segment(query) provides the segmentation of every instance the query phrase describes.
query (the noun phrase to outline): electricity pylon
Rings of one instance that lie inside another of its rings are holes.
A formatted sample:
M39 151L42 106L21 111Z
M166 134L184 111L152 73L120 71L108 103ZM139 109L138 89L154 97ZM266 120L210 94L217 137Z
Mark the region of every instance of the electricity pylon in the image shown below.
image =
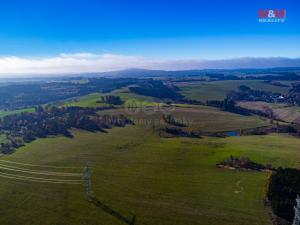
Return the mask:
M92 197L93 195L92 188L92 184L91 179L92 173L91 169L90 162L87 162L85 167L84 172L83 178L85 186L86 196L88 199Z

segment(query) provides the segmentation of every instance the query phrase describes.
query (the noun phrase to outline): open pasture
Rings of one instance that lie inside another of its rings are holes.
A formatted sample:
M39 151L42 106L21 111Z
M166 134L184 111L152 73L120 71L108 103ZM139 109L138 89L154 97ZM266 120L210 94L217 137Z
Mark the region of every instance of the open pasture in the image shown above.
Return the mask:
M235 90L240 86L244 85L248 86L253 89L280 93L284 94L288 92L289 87L280 87L265 83L259 80L228 80L224 81L202 82L185 83L181 84L179 83L177 84L182 91L180 92L189 99L201 101L214 100L223 100L230 91Z
M271 224L268 214L263 205L263 198L268 177L268 173L230 171L217 169L215 164L231 155L243 155L248 156L262 163L274 162L279 166L293 166L298 165L300 158L298 147L300 140L292 137L272 135L261 137L241 137L223 139L213 138L198 139L184 138L163 139L146 126L130 126L125 128L115 128L106 133L95 133L73 130L75 139L63 137L40 139L20 149L15 153L1 158L7 168L19 168L21 164L9 163L5 161L25 163L26 170L43 170L80 173L86 161L90 161L92 166L92 184L94 193L97 199L129 219L134 213L137 217L137 224L160 224L167 225L180 224L223 224L250 225L257 224L266 225ZM124 224L116 218L86 201L83 185L59 184L35 182L28 180L18 180L1 177L0 198L7 203L0 206L3 215L0 220L1 225L11 221L15 224L54 224L65 221L61 224ZM21 171L11 171L8 173L24 173Z

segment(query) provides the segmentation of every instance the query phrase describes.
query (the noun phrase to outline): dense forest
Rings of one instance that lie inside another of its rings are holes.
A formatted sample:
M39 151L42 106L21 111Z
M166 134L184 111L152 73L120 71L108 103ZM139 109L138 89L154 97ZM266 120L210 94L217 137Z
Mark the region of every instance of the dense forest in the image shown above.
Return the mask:
M156 80L152 80L145 82L137 86L134 86L129 88L131 92L142 95L154 97L165 100L174 100L172 101L182 100L184 97L178 92L179 88L173 85L169 84L165 84L164 82Z
M96 92L106 93L119 88L135 83L139 83L141 81L138 79L124 78L117 79L99 78L91 78L86 81L82 83L78 82L67 81L53 82L35 82L19 84L18 83L5 85L0 86L0 110L7 110L24 108L37 106L43 104L57 101L62 100L73 97L80 96Z
M300 194L300 170L294 169L286 169L278 168L277 172L273 173L271 177L269 186L268 197L271 202L272 209L276 215L287 220L292 222L294 217L294 207L296 203L297 194Z
M106 103L112 105L121 105L125 102L118 96L108 95L104 95L106 96L101 96L101 100L97 101L97 102L102 103Z
M224 111L226 111L230 112L247 116L252 114L253 112L253 111L237 106L236 101L229 97L228 97L223 100L211 100L206 102L206 104L207 106L216 107Z
M289 92L287 96L287 103L288 101L291 105L292 104L300 106L300 83L296 83L298 82L292 84L292 88Z

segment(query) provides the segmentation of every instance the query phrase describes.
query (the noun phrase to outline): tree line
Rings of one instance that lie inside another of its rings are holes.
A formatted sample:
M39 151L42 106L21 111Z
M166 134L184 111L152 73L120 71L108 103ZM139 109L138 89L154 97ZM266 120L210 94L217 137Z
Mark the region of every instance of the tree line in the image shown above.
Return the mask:
M43 108L39 106L34 113L25 112L18 114L6 116L0 120L0 132L5 135L8 141L5 143L1 143L0 151L3 153L10 153L15 149L38 138L43 138L52 135L63 135L69 137L73 137L69 129L74 128L95 132L94 131L106 132L106 129L110 129L114 126L124 127L128 124L133 124L132 121L123 115L101 115L97 114L97 109L92 108L72 107L63 107L61 108L52 106Z
M116 89L120 88L140 82L142 80L130 78L120 78L116 79L102 78L88 78L87 82L81 83L75 83L71 81L40 82L30 83L21 83L2 85L0 87L0 110L11 110L37 106L43 104L63 100L69 98L80 96L92 93L99 92L105 93L110 92Z
M119 97L121 96L106 95L105 96L101 96L101 99L98 101L96 102L101 103L106 103L112 105L121 105L125 102Z
M270 179L269 187L267 196L271 204L274 213L278 216L287 220L288 221L292 222L294 217L294 206L296 205L296 201L295 201L297 197L300 193L300 170L296 169L289 168L283 169L285 168L280 168L275 172L273 173Z

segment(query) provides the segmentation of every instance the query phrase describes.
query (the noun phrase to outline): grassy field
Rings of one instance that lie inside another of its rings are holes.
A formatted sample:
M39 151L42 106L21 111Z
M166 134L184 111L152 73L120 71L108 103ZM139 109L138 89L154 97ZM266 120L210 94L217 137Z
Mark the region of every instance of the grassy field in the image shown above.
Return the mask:
M296 106L291 106L284 104L278 104L262 102L253 102L241 101L243 102L238 102L238 106L242 107L247 109L260 111L266 113L271 108L276 119L287 122L292 122L295 120L300 118L300 107Z
M190 128L200 130L206 132L211 132L228 131L241 129L252 128L269 125L268 120L255 116L244 116L227 112L221 111L218 109L212 107L200 106L176 106L167 108L163 106L157 105L154 107L144 107L133 109L133 111L127 108L123 108L116 110L101 111L100 114L123 114L132 119L137 124L146 124L151 125L153 124L158 125L162 124L162 118L163 114L172 114L176 119L176 120L185 124Z
M4 111L0 111L0 118L8 115L17 114L23 112L33 112L36 110L33 108L25 108L27 109L12 110Z
M146 105L148 105L155 102L160 102L160 100L156 98L147 96L140 95L130 92L128 88L122 88L124 89L120 89L112 92L110 93L117 96L120 96L122 100L126 102L134 100L138 102L139 103L146 103Z
M81 173L86 161L91 161L93 173L93 188L95 196L101 201L122 214L129 217L133 214L137 215L137 224L188 225L196 224L211 225L223 224L238 225L271 224L266 210L263 205L263 198L268 177L268 173L228 171L215 168L215 164L232 154L248 156L262 163L273 163L277 166L299 166L300 159L299 148L300 140L292 137L275 135L263 136L235 137L224 139L210 138L198 139L180 138L164 139L157 136L152 129L144 126L131 126L124 128L114 128L106 134L74 130L75 139L71 139L63 137L40 139L20 149L14 154L1 157L0 162L1 173L9 173L15 176L29 176L24 170L48 171L54 173ZM29 180L25 181L12 178L0 177L0 198L5 204L0 204L0 209L3 215L0 219L0 224L36 224L51 225L55 224L76 225L104 224L108 225L123 224L119 220L93 205L85 200L84 187L78 184L67 184L45 183ZM62 179L58 176L31 174L32 177L49 178ZM22 168L21 171L8 171L7 168ZM2 160L27 164L26 165L10 163Z
M127 88L122 88L124 89L120 89L113 91L114 92L104 94L100 93L95 93L87 95L80 97L70 99L62 103L57 104L63 106L69 106L90 107L98 107L109 106L109 105L105 103L101 103L97 102L101 99L101 96L105 95L109 95L120 96L120 98L124 101L123 105L118 107L127 106L131 104L134 104L140 107L145 106L151 106L155 105L155 102L160 102L160 100L155 98L139 95L130 92Z
M6 143L7 141L6 135L2 134L0 134L0 145L2 143Z
M241 85L245 85L251 88L260 90L276 92L282 93L286 93L290 89L287 87L280 87L269 84L263 83L263 81L255 80L239 81L226 81L204 82L198 82L178 84L182 91L180 92L189 99L193 99L201 101L212 100L223 100L229 92L236 89Z
M173 114L175 118L187 122L189 127L211 132L233 130L267 125L268 121L255 116L243 116L221 111L212 107L179 105L173 108L167 108L154 98L131 94L126 88L109 93L120 96L125 102L119 109L99 111L103 114L124 114L135 120L137 125L111 129L106 133L95 133L77 130L71 130L75 138L59 137L51 137L37 140L19 149L11 155L0 155L0 198L3 203L0 207L1 215L0 224L7 225L120 225L124 224L119 219L86 200L82 177L86 161L92 164L92 186L95 197L111 209L128 218L137 215L137 225L271 225L272 223L263 203L269 174L264 172L246 172L218 169L215 164L233 155L249 157L256 162L286 167L300 167L300 139L284 135L251 136L222 138L160 138L157 131L151 124L153 120L160 124L163 111ZM65 105L88 107L105 106L101 103L96 103L100 98L100 94L96 93L68 101ZM207 98L224 95L233 85L242 85L229 81L224 88L214 93L215 89L207 88ZM192 95L202 98L198 84L190 89ZM128 107L134 100L137 112L131 111ZM260 83L251 82L246 85L268 85ZM217 85L217 81L206 85Z
M97 107L108 106L107 104L103 103L98 103L97 100L98 102L101 98L101 94L99 93L94 93L92 94L91 94L76 98L73 98L62 103L59 103L60 106L69 106L87 107Z

